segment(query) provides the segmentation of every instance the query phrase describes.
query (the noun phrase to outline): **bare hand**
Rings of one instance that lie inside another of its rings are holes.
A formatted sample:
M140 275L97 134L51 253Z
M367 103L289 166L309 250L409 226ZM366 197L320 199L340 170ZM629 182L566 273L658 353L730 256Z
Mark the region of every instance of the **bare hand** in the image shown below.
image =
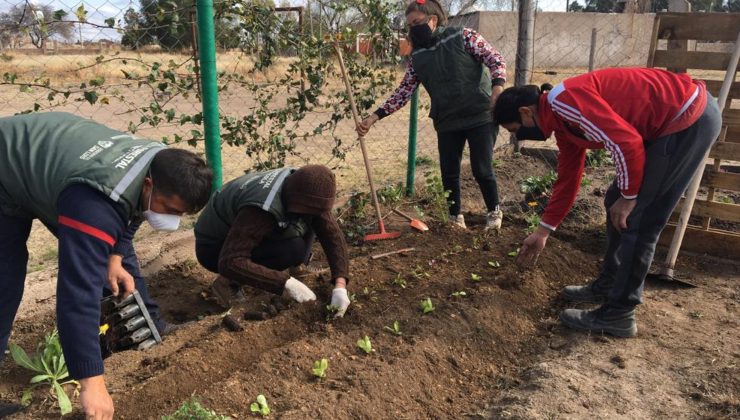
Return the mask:
M523 267L533 267L536 263L539 255L545 247L550 231L540 226L536 231L529 235L523 242L517 258L517 264Z
M373 113L368 117L363 120L356 126L356 130L359 135L363 137L368 133L373 124L379 120L378 115Z
M101 375L80 380L81 387L80 398L80 402L84 412L86 420L113 420L114 407L112 399L108 392L105 384L104 377Z
M125 269L122 265L122 256L113 254L109 257L108 268L108 282L114 296L119 296L119 284L122 284L123 294L120 298L125 298L135 290L135 284L133 276L125 270Z
M609 210L612 223L615 228L620 231L627 229L627 219L635 207L637 200L635 199L627 199L620 197L610 208Z

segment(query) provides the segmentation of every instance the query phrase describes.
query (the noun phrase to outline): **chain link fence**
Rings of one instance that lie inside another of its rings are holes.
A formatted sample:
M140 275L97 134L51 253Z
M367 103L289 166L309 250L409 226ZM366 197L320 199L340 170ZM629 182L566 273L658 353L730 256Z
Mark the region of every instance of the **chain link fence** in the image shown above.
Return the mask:
M59 1L0 0L0 100L3 115L40 111L65 111L94 119L117 129L132 131L141 136L202 150L202 125L194 2L90 0L72 6ZM396 61L402 26L403 1L388 6L394 17L387 22L391 28L375 46L367 24L351 23L351 30L325 28L304 8L255 9L253 3L234 1L215 2L219 101L223 146L224 181L228 181L248 170L264 168L274 164L301 165L309 162L326 164L336 169L341 190L348 191L366 185L364 169L340 75L330 44L338 37L346 54L360 107L366 116L385 100L402 79L406 57ZM645 64L653 14L536 13L533 83L553 82L588 71L590 56L593 68ZM376 124L366 138L375 175L381 185L402 182L407 167L409 105ZM509 85L513 80L517 33L517 12L477 12L453 17L450 24L475 29L503 54L509 69ZM429 98L422 89L419 103L417 179L438 172L436 134L428 116ZM498 147L508 144L508 133L499 133Z

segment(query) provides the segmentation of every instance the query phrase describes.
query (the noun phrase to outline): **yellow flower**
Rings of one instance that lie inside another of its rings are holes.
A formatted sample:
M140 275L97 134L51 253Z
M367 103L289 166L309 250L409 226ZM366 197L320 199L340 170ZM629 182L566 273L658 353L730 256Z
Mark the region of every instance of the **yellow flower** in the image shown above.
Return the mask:
M109 324L106 323L106 324L100 326L99 331L99 335L105 335L107 331L108 331L110 327Z
M540 204L536 201L531 201L533 202L528 202L528 206L533 207L539 206L537 205Z

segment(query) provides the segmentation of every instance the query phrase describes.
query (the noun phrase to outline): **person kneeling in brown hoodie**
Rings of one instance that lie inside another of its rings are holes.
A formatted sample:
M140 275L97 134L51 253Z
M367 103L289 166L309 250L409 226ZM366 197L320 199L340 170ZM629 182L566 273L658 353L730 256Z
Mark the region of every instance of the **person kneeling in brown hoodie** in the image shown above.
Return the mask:
M305 302L317 299L312 290L292 275L298 267L308 265L314 240L318 238L327 257L334 286L330 303L337 309L336 316L343 316L350 303L346 287L348 280L349 263L346 243L337 222L331 213L335 198L336 186L334 174L323 165L308 165L298 169L284 168L244 175L227 183L213 195L199 217L195 229L197 259L203 267L220 275L215 281L212 289L216 298L226 307L238 296L241 286L249 285L279 295L284 294L298 302Z

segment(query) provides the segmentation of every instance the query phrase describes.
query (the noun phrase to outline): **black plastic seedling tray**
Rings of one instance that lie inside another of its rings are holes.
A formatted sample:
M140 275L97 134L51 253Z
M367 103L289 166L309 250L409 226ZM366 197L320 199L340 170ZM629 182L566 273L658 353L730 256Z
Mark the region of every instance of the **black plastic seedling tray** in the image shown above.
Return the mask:
M101 300L101 331L106 330L100 336L102 350L104 358L115 352L126 350L145 350L162 342L161 336L149 314L139 292L135 291L122 301L112 295Z

